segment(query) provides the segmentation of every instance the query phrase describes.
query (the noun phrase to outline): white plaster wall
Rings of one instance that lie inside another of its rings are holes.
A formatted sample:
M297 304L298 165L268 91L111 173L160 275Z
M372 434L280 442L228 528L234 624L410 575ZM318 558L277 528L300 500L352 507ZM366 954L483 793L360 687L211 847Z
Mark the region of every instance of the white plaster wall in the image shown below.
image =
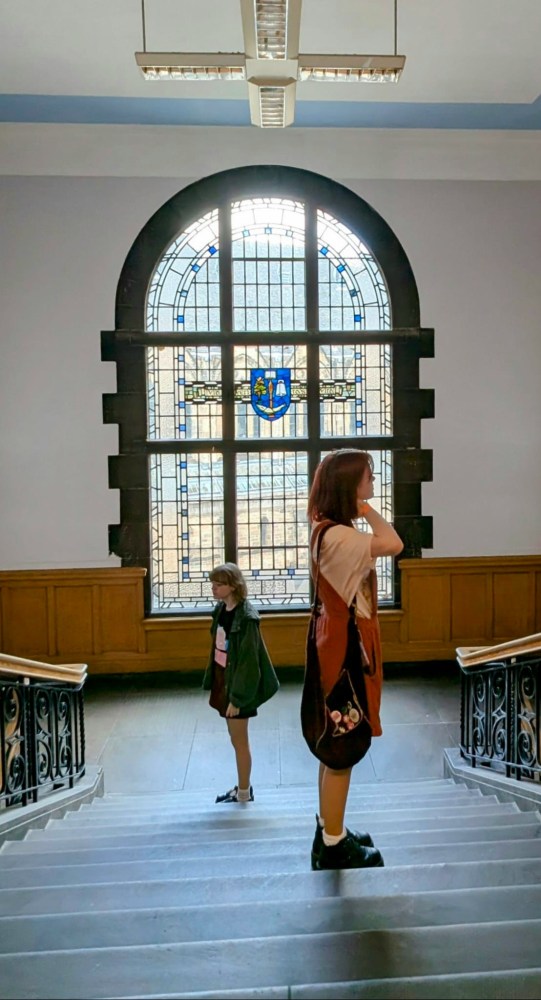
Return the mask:
M115 389L114 366L100 361L100 330L113 326L116 283L125 257L140 228L162 203L197 175L184 178L5 176L0 179L1 238L0 243L0 569L117 565L117 560L107 554L107 524L118 521L118 494L108 489L107 456L117 452L117 428L102 425L101 394ZM423 487L424 513L434 516L434 548L426 556L524 554L541 551L541 465L538 442L541 419L539 376L541 366L540 293L541 182L341 178L337 167L331 174L365 198L394 229L410 260L419 286L423 324L436 328L436 358L422 362L422 384L436 389L436 420L424 422L423 445L434 449L434 482ZM318 170L318 164L299 156L295 165ZM205 173L222 167L214 157Z
M113 328L116 286L125 256L148 217L179 188L178 182L107 179L43 178L4 178L0 179L0 208L2 235L0 242L0 293L1 313L0 362L0 568L7 569L119 565L117 558L108 556L108 524L119 521L118 492L108 490L108 455L118 453L117 427L102 424L102 393L116 391L115 366L101 362L100 330Z

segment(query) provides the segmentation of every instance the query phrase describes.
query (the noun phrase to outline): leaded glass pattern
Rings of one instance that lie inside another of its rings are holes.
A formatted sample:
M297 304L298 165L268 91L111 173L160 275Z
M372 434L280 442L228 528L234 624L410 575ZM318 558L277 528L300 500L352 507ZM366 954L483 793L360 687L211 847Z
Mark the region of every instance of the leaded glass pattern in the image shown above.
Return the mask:
M152 602L153 610L168 611L208 610L213 604L208 582L209 569L224 560L224 533L223 460L221 454L210 453L150 455L150 497Z
M146 323L148 332L169 331L190 332L194 331L211 332L220 330L220 309L218 210L213 210L189 226L168 248L154 271L147 296L147 310Z
M309 584L308 553L309 531L306 513L308 494L308 466L306 453L282 451L241 454L237 456L237 478L238 488L237 505L238 563L247 581L249 593L261 607L290 608L302 609L309 606Z
M153 440L201 440L222 437L222 390L221 349L216 346L189 346L178 348L164 346L147 348L148 422L148 437Z
M306 387L307 379L306 346L279 345L267 346L244 346L234 348L235 408L235 435L238 440L277 439L287 437L307 437ZM263 369L276 382L276 371L284 368L290 370L291 384L291 403L284 416L275 421L260 417L252 407L250 373L254 369Z
M157 338L146 350L151 542L150 576L153 612L206 612L213 606L207 573L226 558L236 560L245 574L251 599L261 609L308 609L310 602L307 507L309 454L341 447L341 439L391 437L392 433L392 345L377 343L340 343L340 332L391 329L390 303L383 275L372 253L346 225L322 210L313 211L308 244L305 205L282 197L255 197L221 204L191 224L172 242L154 270L147 297L147 330ZM388 518L392 518L392 452L373 450L376 478L375 506ZM314 282L317 227L319 329L307 331L307 245L312 248ZM378 561L379 600L393 600L393 560ZM219 219L230 211L230 246L225 248L221 276ZM268 393L251 391L260 372ZM291 399L284 413L276 400ZM232 285L221 295L220 278ZM151 453L153 441L161 446L160 454ZM309 386L313 409L308 420ZM287 446L300 441L300 452Z
M392 434L392 347L385 344L351 345L329 344L320 347L320 399L321 433L323 437L358 436L383 436Z
M317 217L319 284L319 326L321 331L388 330L391 325L389 297L383 274L373 254L347 226L324 211L318 210Z
M299 203L279 198L257 198L243 200L233 204L231 218L232 232L233 280L233 329L238 332L281 331L306 330L305 293L305 222L304 207Z

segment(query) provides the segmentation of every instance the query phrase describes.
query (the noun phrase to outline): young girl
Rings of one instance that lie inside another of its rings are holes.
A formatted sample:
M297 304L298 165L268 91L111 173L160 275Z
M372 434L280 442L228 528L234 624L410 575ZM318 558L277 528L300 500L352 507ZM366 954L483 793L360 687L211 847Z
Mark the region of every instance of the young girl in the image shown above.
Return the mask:
M214 568L209 575L213 596L217 601L211 625L212 644L208 663L203 681L203 688L211 691L209 703L225 719L236 757L238 784L224 794L217 797L215 802L247 802L255 800L250 782L252 762L248 734L248 720L257 715L258 707L273 696L279 688L279 683L260 632L260 616L247 599L247 587L241 572L235 564L228 562Z
M318 536L324 530L320 552L318 586L321 608L317 623L316 638L321 684L325 697L331 691L339 675L346 651L349 609L353 604L359 637L369 664L364 670L368 715L373 738L382 734L379 715L382 680L382 665L377 608L375 557L400 554L404 545L393 527L367 503L374 495L373 461L368 453L355 449L341 449L326 455L316 470L309 500L308 513L312 526L311 544L312 574L315 575ZM315 870L382 866L383 860L369 834L352 832L343 825L352 768L336 770L319 763L319 813L312 850L312 866ZM364 517L372 533L358 531L353 522Z

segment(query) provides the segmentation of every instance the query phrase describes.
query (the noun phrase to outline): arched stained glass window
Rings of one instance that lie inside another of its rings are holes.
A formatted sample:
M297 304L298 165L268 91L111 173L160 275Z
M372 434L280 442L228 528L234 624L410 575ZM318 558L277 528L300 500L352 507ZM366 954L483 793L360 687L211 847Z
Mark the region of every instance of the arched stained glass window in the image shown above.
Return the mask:
M367 448L374 456L376 477L375 506L400 529L400 502L407 502L427 538L427 525L420 516L420 480L428 477L426 468L405 476L404 448L419 456L419 416L431 415L417 410L414 434L396 426L404 406L402 388L410 383L419 357L430 352L429 338L418 328L397 329L395 312L417 312L416 289L403 252L381 219L350 192L310 173L282 168L242 168L201 182L177 196L152 219L153 247L143 231L144 265L137 242L127 260L119 289L138 271L140 285L132 301L117 302L117 329L109 338L109 353L121 370L131 347L132 373L138 368L138 399L144 407L144 442L128 449L148 497L148 515L135 525L125 518L112 549L148 567L148 610L154 614L207 612L213 605L207 578L211 567L227 559L238 563L246 577L251 600L264 611L308 610L310 602L306 508L311 476L321 456L340 446ZM392 604L397 596L393 560L381 560L379 601ZM135 560L128 541L136 536L142 553ZM123 498L135 501L133 484L121 487ZM386 275L385 260L389 258L394 285ZM409 289L397 287L399 269ZM162 248L158 251L159 218L162 222ZM145 549L142 533L143 521L149 538Z

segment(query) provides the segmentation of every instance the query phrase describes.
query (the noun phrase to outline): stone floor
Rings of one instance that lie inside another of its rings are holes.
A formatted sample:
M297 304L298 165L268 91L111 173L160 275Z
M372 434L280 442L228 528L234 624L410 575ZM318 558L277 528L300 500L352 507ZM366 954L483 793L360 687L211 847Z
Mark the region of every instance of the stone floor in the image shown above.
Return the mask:
M104 767L106 792L138 793L190 789L208 789L211 797L235 784L234 757L224 721L208 705L208 694L200 690L200 677L158 674L89 678L84 692L87 733L87 761ZM424 665L395 666L386 670L382 707L383 736L375 740L367 756L353 771L353 783L394 782L443 776L442 749L459 745L460 677L457 665L450 663L432 663ZM260 709L258 717L250 722L254 788L302 785L317 781L317 763L303 742L299 720L301 678L281 675L281 688L275 697Z

